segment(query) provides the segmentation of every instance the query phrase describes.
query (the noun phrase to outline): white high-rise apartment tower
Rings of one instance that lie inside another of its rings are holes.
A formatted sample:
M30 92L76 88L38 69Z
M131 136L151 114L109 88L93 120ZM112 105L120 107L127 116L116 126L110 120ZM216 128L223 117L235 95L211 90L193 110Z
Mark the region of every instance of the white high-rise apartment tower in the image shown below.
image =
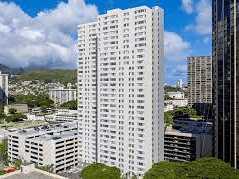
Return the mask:
M164 132L163 109L163 39L164 23L163 21L164 13L162 9L158 7L151 8L144 6L135 8L123 10L119 9L110 10L105 14L98 16L96 22L89 23L80 25L78 29L78 44L79 50L78 73L78 109L81 140L80 156L82 161L87 163L98 162L119 167L125 173L131 173L140 176L154 164L164 159Z

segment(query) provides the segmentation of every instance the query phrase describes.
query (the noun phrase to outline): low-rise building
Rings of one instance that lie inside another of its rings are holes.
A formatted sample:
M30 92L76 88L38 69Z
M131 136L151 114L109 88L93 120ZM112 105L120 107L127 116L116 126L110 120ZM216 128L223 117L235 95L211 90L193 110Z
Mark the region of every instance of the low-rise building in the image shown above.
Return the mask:
M164 103L164 112L170 111L174 110L174 106L171 104Z
M213 155L212 154L213 139L212 136L212 123L210 122L201 121L185 120L179 120L174 123L173 128L169 127L165 130L164 143L164 151L165 157L164 155L165 160L172 161L192 161L202 157L209 156Z
M42 113L42 109L39 107L34 107L36 108L32 108L30 111L31 114L40 115Z
M176 99L174 100L170 100L170 101L174 106L175 107L186 107L188 104L188 100L186 99Z
M51 166L54 172L58 173L67 171L67 170L78 165L79 152L78 148L79 146L78 125L75 121L70 123L65 123L49 125L27 129L19 130L8 134L8 152L9 160L13 162L14 161L20 159L27 162L33 163L39 166Z
M40 115L53 114L57 111L53 108L49 108L43 109L40 107L36 107L31 109L30 110L30 114Z
M175 99L185 99L185 95L184 92L178 91L174 92L167 92L167 94L170 98Z
M70 101L76 100L76 95L77 97L76 92L77 94L76 89L60 88L56 88L58 89L50 89L49 91L49 95L50 99L54 101L55 104L59 105L64 103Z
M27 116L27 120L33 121L44 120L45 120L45 117L42 115L38 115L30 113L27 113L26 116Z
M29 113L27 114L26 114L28 122L29 121L54 121L54 119L55 115L53 114L48 114L42 115Z
M164 105L165 109L169 109L169 108L173 110L174 109L178 107L186 107L188 104L188 100L186 99L175 99L173 100L165 100Z
M26 104L10 104L12 105L8 105L4 106L4 113L7 114L8 114L10 109L14 109L17 111L15 112L24 113L28 113L28 105Z
M183 131L191 132L196 133L206 133L211 134L213 130L213 123L210 121L206 121L201 118L176 118L178 119L174 119L173 124L173 128L176 129Z
M76 110L60 109L55 113L54 118L54 120L57 121L74 121L78 119L78 111Z

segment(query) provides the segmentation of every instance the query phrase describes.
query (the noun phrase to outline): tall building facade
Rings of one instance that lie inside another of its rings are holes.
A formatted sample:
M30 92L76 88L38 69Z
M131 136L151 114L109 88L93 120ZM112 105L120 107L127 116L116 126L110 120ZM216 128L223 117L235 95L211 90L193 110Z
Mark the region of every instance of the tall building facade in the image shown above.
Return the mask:
M158 7L149 8L145 6L124 10L118 9L111 10L104 14L98 16L96 22L80 25L78 29L78 45L79 49L78 74L78 98L79 128L82 141L80 150L81 156L81 160L88 163L98 162L119 167L125 173L141 175L152 166L152 163L161 161L164 157L164 152L163 148L164 142L163 101L163 16L163 10Z
M212 58L209 56L193 56L187 58L188 68L188 102L190 106L192 106L196 104L211 104L212 102Z
M60 87L62 88L53 89L49 89L49 98L54 101L55 104L59 105L65 103L69 101L72 101L77 99L77 93L76 89L66 88Z
M180 80L177 80L176 84L176 88L182 88L183 87L183 83L182 79L178 79Z
M5 74L1 73L1 70L0 72L0 103L3 104L8 104L8 74Z
M238 8L239 2L238 0L224 1L226 0L214 0L213 3L213 42L212 40L213 48L213 92L214 100L213 98L215 121L215 153L217 157L231 163L235 168L239 168L239 127L238 129L239 113L238 109L239 107L239 85L239 74L238 70L239 60L239 49L237 48L239 25L238 27L237 23L239 16Z

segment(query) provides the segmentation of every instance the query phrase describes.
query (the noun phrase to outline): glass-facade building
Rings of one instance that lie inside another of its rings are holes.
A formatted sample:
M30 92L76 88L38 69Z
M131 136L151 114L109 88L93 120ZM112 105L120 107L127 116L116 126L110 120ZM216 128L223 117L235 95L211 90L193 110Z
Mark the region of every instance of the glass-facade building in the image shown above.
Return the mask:
M212 0L213 12L213 28L212 32L213 38L213 85L213 102L215 121L215 143L214 147L215 151L215 156L227 162L231 163L234 168L239 168L239 96L239 50L237 46L237 43L239 35L238 33L239 27L237 24L238 20L238 12L239 0Z

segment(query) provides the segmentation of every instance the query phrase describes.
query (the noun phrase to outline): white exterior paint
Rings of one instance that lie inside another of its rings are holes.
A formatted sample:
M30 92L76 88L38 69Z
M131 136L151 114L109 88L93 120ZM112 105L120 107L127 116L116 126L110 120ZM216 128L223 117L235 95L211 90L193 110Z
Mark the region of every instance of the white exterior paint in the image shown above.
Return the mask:
M176 87L181 88L183 87L183 83L182 79L178 79L180 80L177 80L176 85Z
M13 132L9 132L8 137L8 155L10 162L19 159L24 161L34 163L40 166L52 165L54 172L64 172L73 167L77 166L79 163L79 149L78 151L79 143L79 139L78 132L77 123L66 123L57 125L46 128L39 127L20 130Z
M54 120L57 121L76 121L78 118L78 114L77 110L60 109L59 109L54 115Z
M58 104L62 104L69 101L76 100L77 96L76 95L76 89L60 88L56 89L50 89L49 92L49 98L55 102L53 103L60 105Z
M28 105L26 104L12 104L10 105L5 105L4 108L4 112L7 116L9 113L9 109L14 109L18 112L26 114L24 113L28 113Z
M166 100L165 103L167 105L173 105L174 108L179 107L186 107L188 104L188 100L186 99L176 99L174 100Z
M78 73L78 95L79 131L82 141L80 152L82 161L87 163L98 162L119 167L125 173L134 173L142 176L144 172L150 168L152 164L163 160L164 156L164 152L163 148L164 144L163 97L163 25L163 10L158 7L150 8L143 6L126 10L116 9L109 11L105 14L98 16L96 22L80 25L78 31L78 44L79 50Z
M185 97L184 92L176 91L178 92L167 92L167 94L170 98L175 99L184 99Z

